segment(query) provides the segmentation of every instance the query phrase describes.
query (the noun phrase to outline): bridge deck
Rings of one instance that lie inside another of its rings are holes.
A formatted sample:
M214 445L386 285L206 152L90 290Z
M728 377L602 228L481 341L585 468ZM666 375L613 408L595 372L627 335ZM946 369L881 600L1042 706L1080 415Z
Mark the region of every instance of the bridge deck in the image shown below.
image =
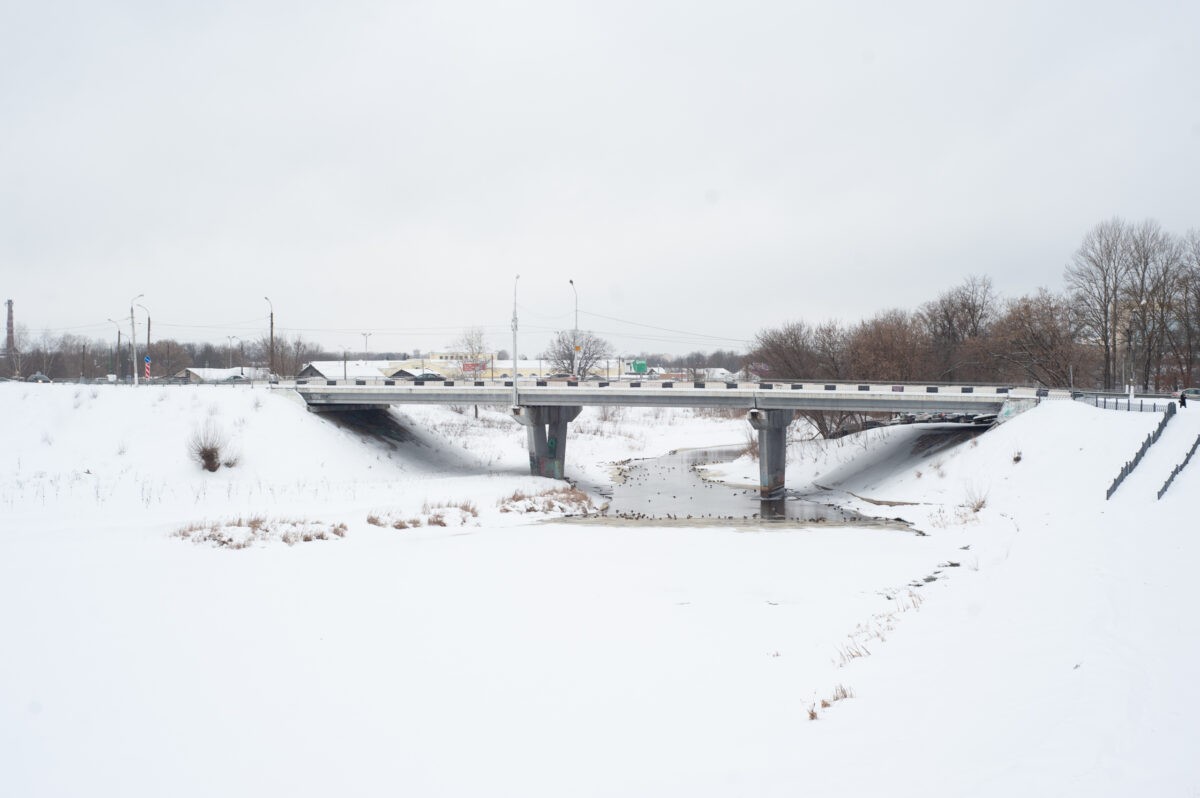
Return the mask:
M631 382L560 384L517 383L515 403L512 383L447 381L385 384L362 381L326 381L297 383L296 390L314 409L409 404L474 404L498 406L635 406L845 411L850 412L952 412L983 413L998 412L1009 397L1008 387L932 385L880 385L776 383L713 383Z

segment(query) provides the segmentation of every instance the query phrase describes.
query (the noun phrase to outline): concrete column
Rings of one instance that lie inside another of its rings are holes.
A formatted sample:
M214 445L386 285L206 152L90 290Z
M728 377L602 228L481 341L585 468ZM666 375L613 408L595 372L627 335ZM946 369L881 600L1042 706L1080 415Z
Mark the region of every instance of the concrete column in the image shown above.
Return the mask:
M526 427L531 474L556 479L564 479L565 454L568 423L576 418L583 408L579 406L521 406L512 408L513 418Z
M783 499L785 494L786 448L786 431L793 418L793 410L768 410L754 409L749 412L747 420L758 433L760 471L760 500L771 501Z

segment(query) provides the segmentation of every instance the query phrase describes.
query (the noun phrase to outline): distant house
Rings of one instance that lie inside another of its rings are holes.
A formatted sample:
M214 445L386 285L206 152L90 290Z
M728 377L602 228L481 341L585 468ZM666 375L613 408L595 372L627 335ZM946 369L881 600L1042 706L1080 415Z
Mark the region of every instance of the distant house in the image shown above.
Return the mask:
M398 366L395 361L339 360L329 360L327 361L313 361L305 365L296 375L298 379L314 378L319 379L382 379Z
M221 368L194 367L181 370L174 375L175 379L197 384L202 383L215 383L262 380L270 379L269 369L257 367L243 367Z
M440 373L429 369L425 369L409 367L410 368L397 368L391 371L387 376L392 379L403 380L431 379L434 380L444 380L447 378Z

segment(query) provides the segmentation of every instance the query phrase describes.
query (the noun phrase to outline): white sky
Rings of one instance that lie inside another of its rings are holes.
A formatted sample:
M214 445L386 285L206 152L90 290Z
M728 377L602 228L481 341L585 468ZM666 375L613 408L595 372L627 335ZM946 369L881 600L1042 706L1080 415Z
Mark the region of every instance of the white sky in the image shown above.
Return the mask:
M990 275L1005 296L1061 285L1061 269L1088 228L1107 217L1154 218L1176 234L1198 225L1200 157L1200 7L1193 3L853 3L738 2L305 3L235 2L6 3L0 9L0 299L10 298L27 329L108 337L136 293L154 317L154 337L217 341L265 334L270 295L281 333L357 350L370 330L370 350L444 348L468 326L483 326L493 348L509 348L514 275L520 273L521 351L534 356L555 330L573 325L572 277L579 289L580 326L612 339L620 352L739 348L761 328L800 318L857 320L889 307L913 308L972 273Z

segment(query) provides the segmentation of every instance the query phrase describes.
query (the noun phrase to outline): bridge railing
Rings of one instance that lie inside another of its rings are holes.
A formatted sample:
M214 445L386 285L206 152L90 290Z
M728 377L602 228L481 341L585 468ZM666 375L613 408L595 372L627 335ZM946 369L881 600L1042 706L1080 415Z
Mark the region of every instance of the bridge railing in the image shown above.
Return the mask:
M784 381L751 381L622 379L574 380L529 378L515 380L518 388L535 387L566 387L603 388L721 389L786 391L795 390L850 393L857 392L887 393L1010 396L1035 396L1034 388L1014 388L1003 385L973 385L951 384ZM514 380L462 378L416 379L359 376L343 378L326 378L320 377L298 378L293 382L296 387L355 386L360 387L418 387L429 385L444 387L513 387Z

